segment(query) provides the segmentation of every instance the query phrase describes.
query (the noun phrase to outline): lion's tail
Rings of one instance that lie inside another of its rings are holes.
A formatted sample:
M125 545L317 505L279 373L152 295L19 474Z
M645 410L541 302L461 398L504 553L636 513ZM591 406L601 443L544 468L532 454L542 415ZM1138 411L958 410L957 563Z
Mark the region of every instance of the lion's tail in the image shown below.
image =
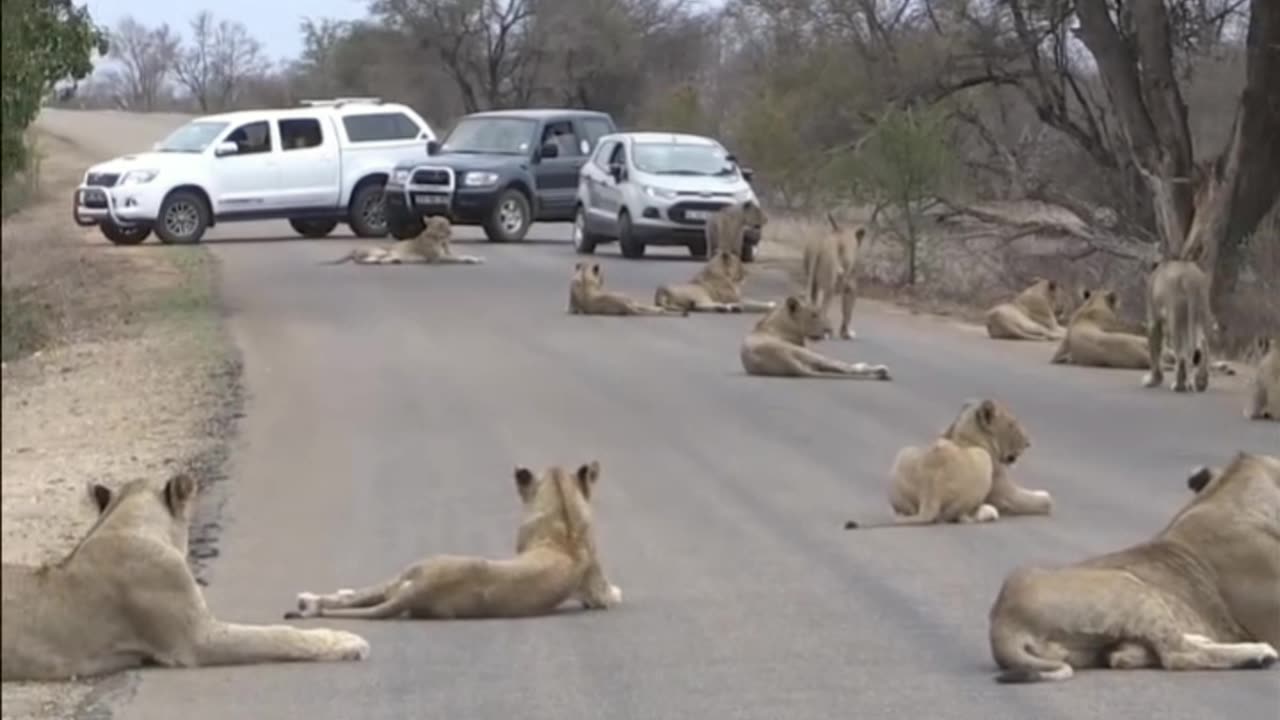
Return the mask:
M1027 683L1068 680L1073 676L1073 668L1065 662L1051 660L1037 656L1032 651L1030 635L1020 629L1010 628L997 620L993 620L991 639L993 655L1004 670L995 677L996 683L1007 684Z
M326 261L321 261L317 264L326 265L337 265L349 262L354 262L358 256L359 250L357 249L353 249L346 254L334 260Z

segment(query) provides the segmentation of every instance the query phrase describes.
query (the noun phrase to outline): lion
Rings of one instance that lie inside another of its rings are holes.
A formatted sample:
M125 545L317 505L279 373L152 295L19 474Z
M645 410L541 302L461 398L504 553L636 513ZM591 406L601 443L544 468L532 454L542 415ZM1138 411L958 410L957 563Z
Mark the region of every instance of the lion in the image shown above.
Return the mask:
M573 314L619 316L648 315L688 317L688 310L673 310L655 305L647 305L627 297L621 293L604 290L603 285L603 274L600 264L596 262L582 261L575 264L570 286L568 313Z
M1084 366L1130 369L1150 369L1147 338L1128 331L1117 315L1118 296L1113 290L1105 289L1084 289L1081 294L1083 302L1070 317L1065 334L1051 360L1055 364L1072 364Z
M451 224L445 217L433 216L427 220L423 231L413 238L396 242L387 247L357 248L334 261L326 261L320 264L335 265L350 262L367 265L402 264L484 264L484 257L454 253L450 244Z
M296 610L285 613L287 619L318 617L390 619L406 615L415 619L514 618L549 614L572 597L588 609L606 609L621 603L622 591L606 579L597 553L590 499L600 475L600 463L594 460L571 473L556 465L538 477L526 467L517 467L514 474L516 489L523 505L523 517L517 533L515 558L497 559L456 555L435 555L410 566L386 582L357 590L343 589L331 594L298 593Z
M851 237L843 232L831 213L826 213L832 232L816 242L808 244L803 251L802 264L809 303L817 307L825 323L830 307L837 293L841 298L841 322L838 336L843 339L852 339L857 336L849 327L857 292L857 257L866 234L866 227L858 226ZM831 335L829 328L826 333L827 338Z
M1245 409L1245 417L1252 420L1266 419L1273 420L1280 420L1280 336L1269 338L1259 338L1258 348L1262 355L1255 372L1247 398Z
M1070 679L1078 668L1196 670L1265 668L1275 663L1280 636L1280 510L1280 457L1240 452L1221 473L1201 467L1186 482L1195 495L1152 540L1058 569L1019 567L1006 578L989 614L991 652L1002 672L995 679L1005 683Z
M1149 371L1144 375L1143 386L1150 388L1159 386L1163 381L1162 355L1167 344L1174 358L1174 376L1169 388L1176 392L1203 392L1208 389L1211 363L1208 354L1208 332L1216 325L1210 309L1208 276L1194 262L1185 260L1168 260L1157 264L1147 278L1147 330ZM1188 384L1189 366L1195 370L1192 384Z
M850 363L826 357L804 346L807 340L819 340L825 336L827 325L815 307L800 295L791 295L779 306L759 320L746 337L741 347L740 359L746 374L761 376L891 380L888 366L863 363Z
M655 292L654 304L672 310L696 312L739 312L764 313L776 308L776 302L746 299L741 296L741 286L746 277L745 265L739 255L728 249L722 248L715 252L702 269L686 284L661 285Z
M704 229L705 243L708 256L712 256L722 249L728 250L741 258L750 259L750 249L746 247L744 236L748 227L763 228L767 223L767 218L760 207L748 199L740 205L733 204L722 207L707 220Z
M989 338L1003 340L1033 340L1037 341L1060 340L1065 337L1066 331L1058 322L1057 313L1061 308L1062 300L1058 282L1049 279L1037 278L1034 283L1015 296L1011 301L1000 303L988 310L985 317Z
M166 667L193 667L299 661L358 661L369 656L369 644L357 634L329 629L301 629L285 625L242 625L220 621L213 616L187 563L189 526L195 503L196 481L181 473L162 485L145 479L132 481L116 491L95 482L87 487L99 517L76 547L62 561L37 567L4 563L0 585L3 594L1 676L3 680L63 680L103 675L154 663Z
M995 521L1002 515L1049 515L1053 500L1047 491L1023 489L1008 477L1007 468L1017 461L1030 446L1030 440L1021 423L1004 404L990 399L966 401L956 418L937 440L927 447L908 446L901 449L893 461L889 498L896 517L892 523L866 525L848 520L844 529L896 527L948 523L981 523Z

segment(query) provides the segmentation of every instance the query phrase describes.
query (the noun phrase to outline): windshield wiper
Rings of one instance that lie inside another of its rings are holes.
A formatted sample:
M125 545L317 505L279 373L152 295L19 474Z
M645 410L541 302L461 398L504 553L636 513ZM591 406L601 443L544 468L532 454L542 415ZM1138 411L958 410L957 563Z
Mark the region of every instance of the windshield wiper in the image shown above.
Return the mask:
M707 173L691 170L666 170L656 173L659 174L666 175L689 176L705 176Z

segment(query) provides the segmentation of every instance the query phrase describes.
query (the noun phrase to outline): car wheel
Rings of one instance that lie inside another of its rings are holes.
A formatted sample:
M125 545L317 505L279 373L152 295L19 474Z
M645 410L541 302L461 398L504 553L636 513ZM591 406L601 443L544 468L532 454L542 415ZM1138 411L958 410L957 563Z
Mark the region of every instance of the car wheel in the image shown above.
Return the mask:
M382 185L370 182L357 188L350 201L348 223L356 235L363 238L378 238L385 237L388 231Z
M166 244L194 244L199 243L209 224L210 211L203 197L193 191L179 190L168 194L161 204L154 230L161 241Z
M404 240L416 238L425 230L425 222L419 218L412 218L407 220L395 221L388 221L388 228L391 235L398 240Z
M618 239L621 252L624 258L636 259L644 257L646 246L635 238L631 219L628 211L623 210L619 216L618 223Z
M705 260L708 256L708 246L705 234L702 237L691 240L688 244L689 251L692 257Z
M112 243L118 245L137 245L146 240L151 235L151 227L141 224L122 227L108 220L105 220L99 223L99 231Z
M293 218L288 220L291 226L296 232L305 237L312 238L323 238L330 234L336 227L338 223L336 220L306 219Z
M484 230L489 241L494 242L509 242L523 240L531 222L531 210L529 201L523 193L516 189L511 188L502 192L498 197L484 225Z
M575 214L572 231L571 240L576 252L580 254L593 254L598 242L598 237L587 230L585 208L579 205Z

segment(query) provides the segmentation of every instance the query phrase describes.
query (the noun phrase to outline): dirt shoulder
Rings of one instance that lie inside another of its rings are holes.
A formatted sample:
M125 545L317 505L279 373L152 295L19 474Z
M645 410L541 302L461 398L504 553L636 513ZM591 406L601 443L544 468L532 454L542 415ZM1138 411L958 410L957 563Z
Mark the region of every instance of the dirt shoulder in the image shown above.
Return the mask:
M84 488L90 479L115 485L137 477L165 476L183 467L195 469L205 481L219 479L230 425L238 409L238 361L223 325L216 297L217 266L211 254L202 247L162 247L151 242L136 248L111 247L94 228L79 229L69 218L70 192L87 166L103 158L150 145L151 123L141 123L132 136L122 132L101 133L87 116L81 133L69 134L79 118L64 111L48 129L42 116L35 131L40 161L40 196L35 204L3 221L4 286L20 295L23 304L16 316L46 338L41 350L3 365L2 544L4 562L37 563L58 559L70 549L94 519ZM2 691L3 718L69 718L84 715L93 700L93 683L5 684ZM193 530L193 554L209 554L212 507L202 507L200 523ZM100 137L99 144L75 142L77 136ZM204 501L218 503L216 491Z

